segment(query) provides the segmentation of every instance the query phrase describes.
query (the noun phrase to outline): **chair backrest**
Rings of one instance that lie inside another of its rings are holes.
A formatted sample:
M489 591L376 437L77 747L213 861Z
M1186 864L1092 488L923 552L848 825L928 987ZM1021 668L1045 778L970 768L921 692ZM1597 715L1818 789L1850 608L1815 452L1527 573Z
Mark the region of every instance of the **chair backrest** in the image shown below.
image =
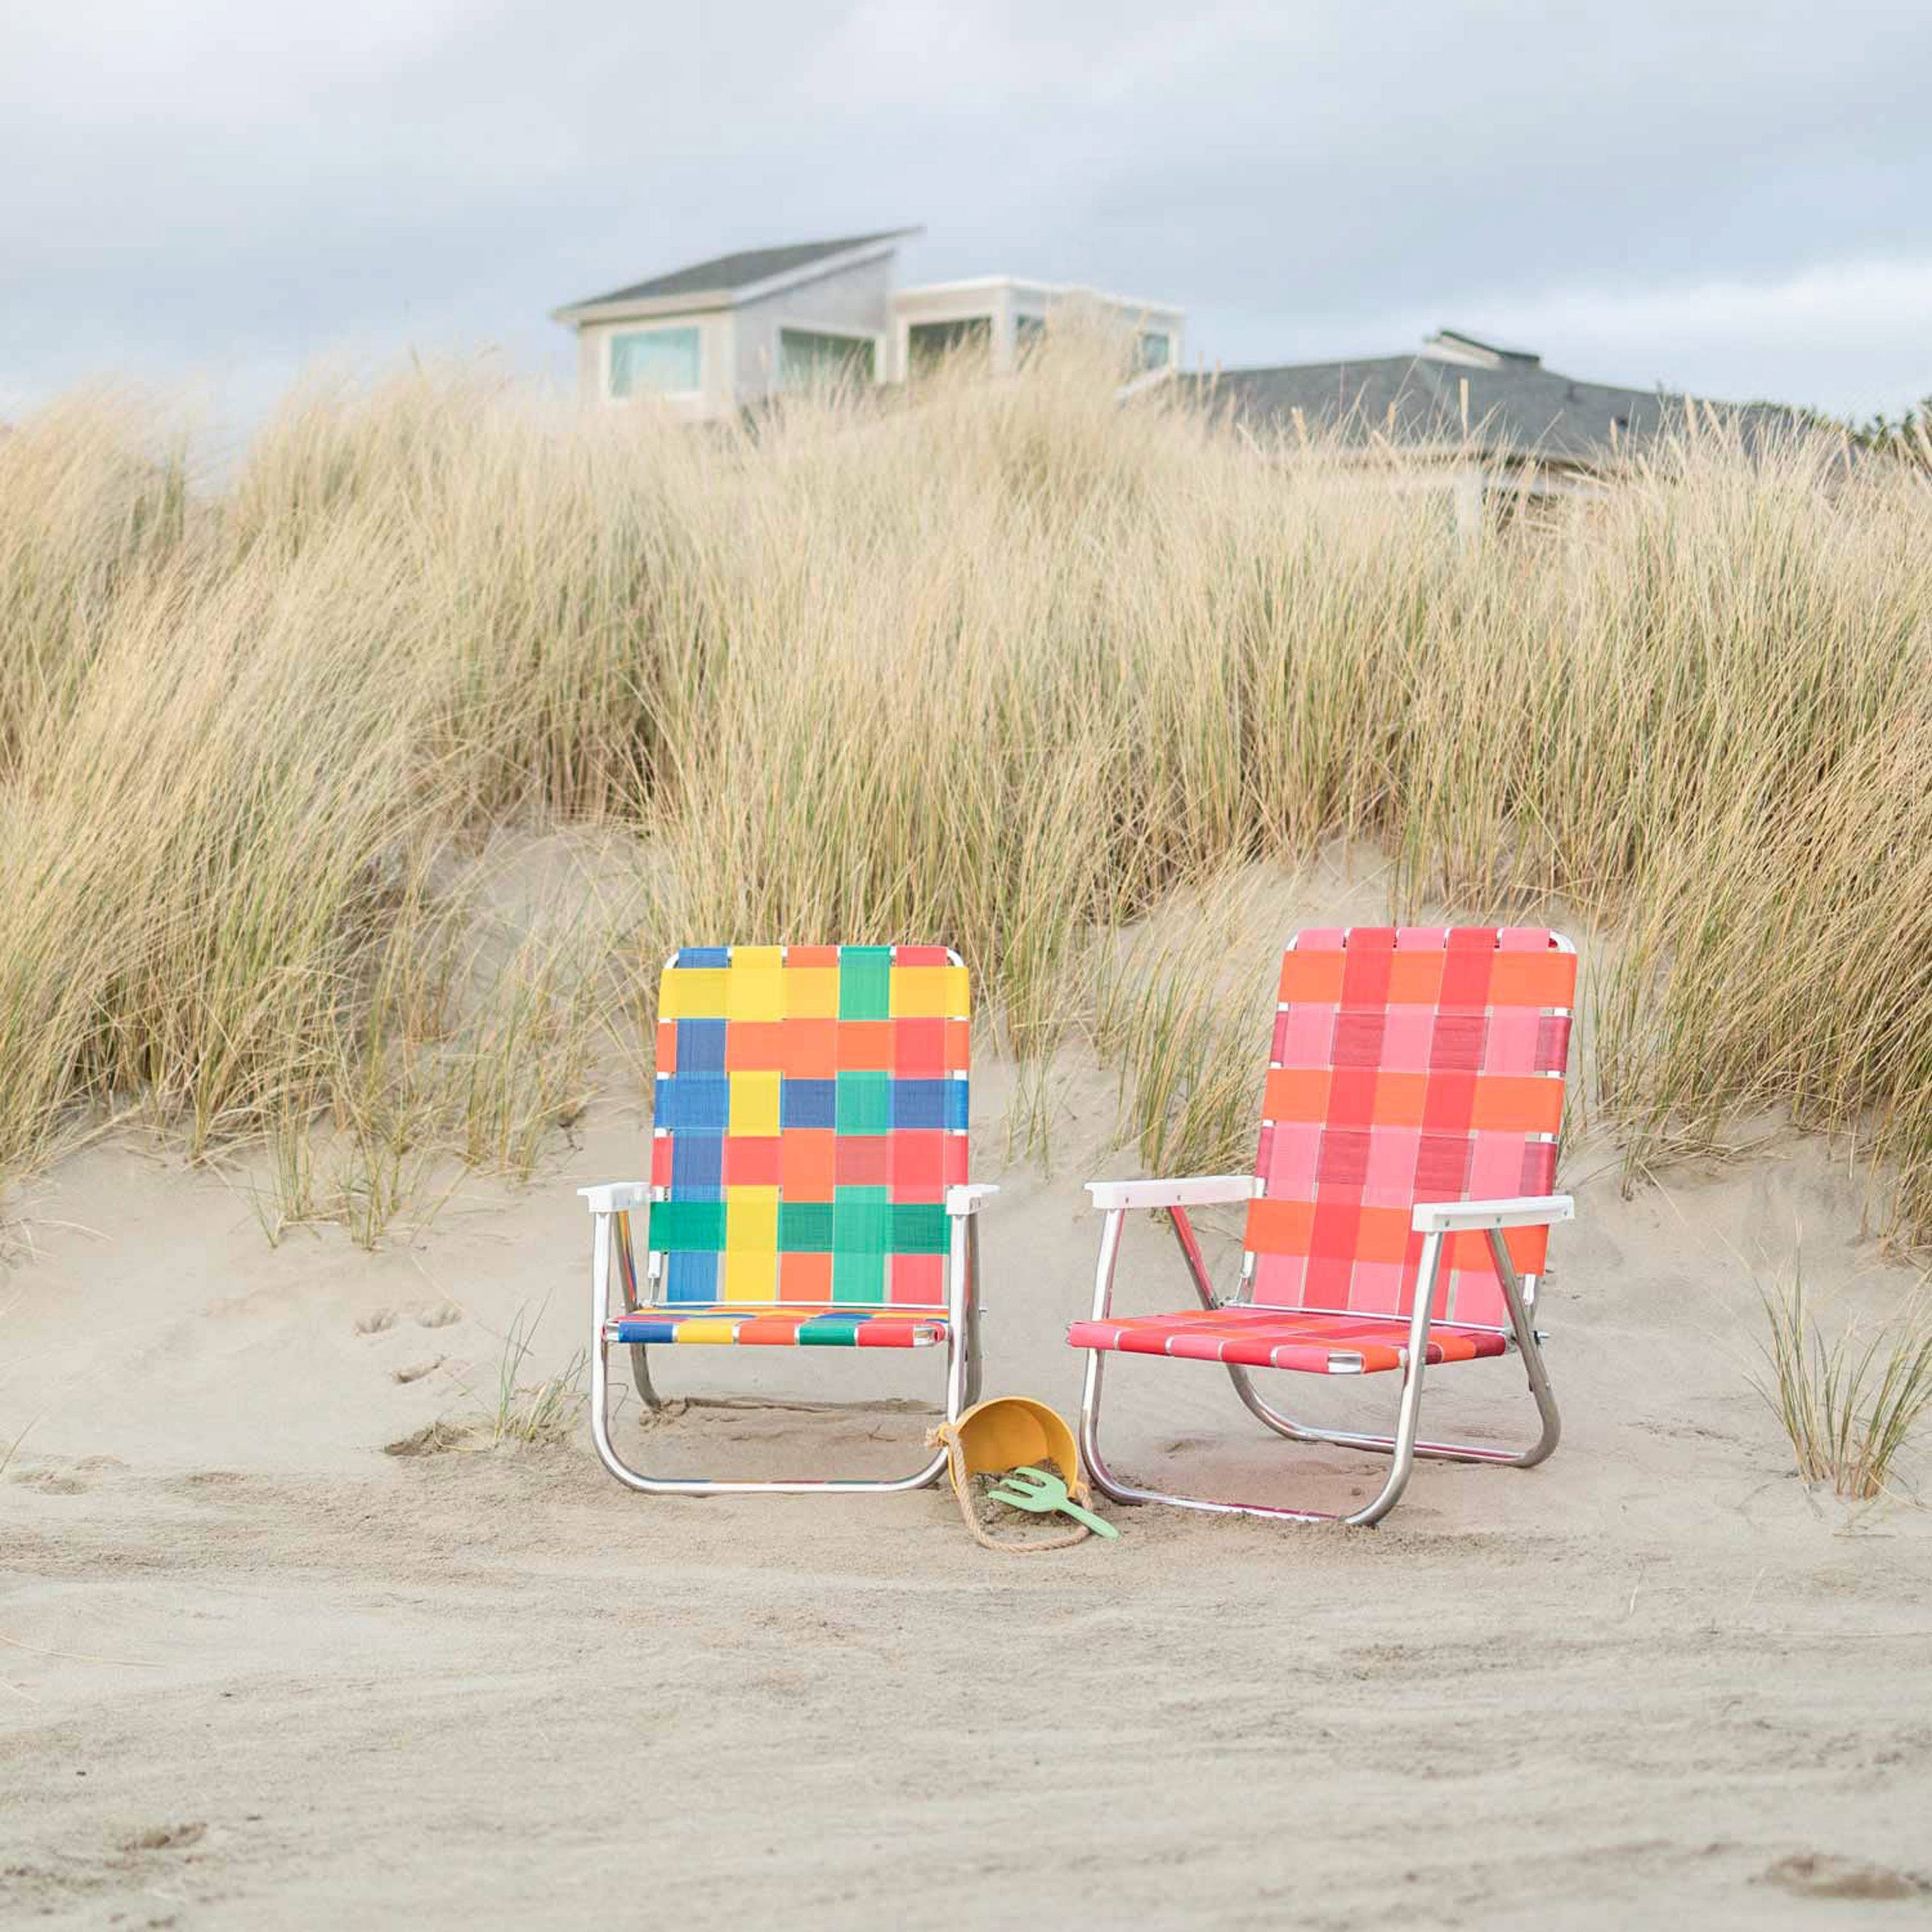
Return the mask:
M1244 1246L1243 1298L1259 1305L1403 1316L1412 1310L1422 1240L1408 1226L1418 1202L1547 1195L1553 1185L1576 972L1575 950L1566 939L1543 929L1358 928L1303 931L1284 956L1257 1165L1260 1194L1250 1204ZM1504 1328L1508 1314L1486 1236L1478 1232L1448 1238L1431 1316L1450 1322ZM1508 1252L1532 1294L1544 1263L1546 1229L1508 1230Z
M950 1232L945 1190L968 1180L969 995L967 972L955 952L932 946L755 946L682 948L661 976L649 1244L667 1302L944 1306Z

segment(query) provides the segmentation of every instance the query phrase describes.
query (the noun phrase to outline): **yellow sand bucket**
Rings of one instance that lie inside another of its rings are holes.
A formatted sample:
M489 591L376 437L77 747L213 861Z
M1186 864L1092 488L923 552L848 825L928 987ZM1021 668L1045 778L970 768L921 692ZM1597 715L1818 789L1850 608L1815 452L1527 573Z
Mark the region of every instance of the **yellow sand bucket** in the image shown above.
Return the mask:
M1016 1468L1052 1464L1058 1469L1074 1502L1085 1504L1090 1493L1082 1472L1074 1435L1065 1420L1049 1406L1028 1397L1006 1396L984 1400L966 1411L956 1423L941 1424L931 1432L928 1441L947 1448L952 1484L970 1532L986 1547L1020 1553L1063 1547L1085 1539L1092 1532L1077 1524L1055 1536L1016 1542L991 1536L979 1519L970 1480L974 1475L1004 1476Z

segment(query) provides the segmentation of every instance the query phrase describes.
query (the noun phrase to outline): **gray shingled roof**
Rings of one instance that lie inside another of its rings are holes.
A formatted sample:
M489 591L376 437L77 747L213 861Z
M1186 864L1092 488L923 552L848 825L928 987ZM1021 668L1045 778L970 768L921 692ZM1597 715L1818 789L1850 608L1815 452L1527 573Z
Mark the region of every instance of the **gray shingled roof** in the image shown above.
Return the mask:
M568 310L633 301L652 301L689 295L725 295L872 244L918 232L916 229L903 228L851 237L748 250L717 257L567 305Z
M1467 382L1469 440L1486 454L1532 454L1557 460L1601 461L1615 448L1628 454L1686 421L1686 398L1667 391L1634 389L1574 379L1546 368L1529 352L1497 350L1444 331L1445 338L1494 358L1486 364L1424 353L1316 364L1222 370L1218 376L1186 376L1181 380L1201 400L1257 429L1287 430L1298 411L1310 428L1340 432L1346 440L1365 442L1372 435L1389 436L1399 444L1461 441L1464 430L1461 383ZM1762 404L1711 406L1738 422L1751 439L1791 424L1790 412Z

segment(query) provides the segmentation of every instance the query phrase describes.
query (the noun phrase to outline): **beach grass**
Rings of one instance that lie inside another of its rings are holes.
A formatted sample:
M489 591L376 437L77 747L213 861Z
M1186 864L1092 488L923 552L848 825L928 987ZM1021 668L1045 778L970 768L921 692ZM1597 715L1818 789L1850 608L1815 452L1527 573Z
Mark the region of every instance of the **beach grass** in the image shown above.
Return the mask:
M506 1334L494 1406L482 1427L490 1447L510 1444L528 1447L556 1443L574 1436L581 1426L588 1355L580 1348L561 1370L532 1382L524 1379L532 1348L536 1323L542 1310L533 1317L519 1311Z
M1907 1304L1893 1320L1860 1334L1848 1325L1829 1341L1808 1309L1802 1273L1795 1268L1789 1281L1763 1295L1767 1332L1761 1343L1767 1372L1756 1385L1784 1426L1800 1476L1808 1485L1829 1484L1835 1496L1866 1502L1889 1492L1895 1460L1932 1403L1932 1322L1922 1298Z
M1438 453L1256 439L1154 389L1126 404L1091 344L1048 345L1017 380L823 399L694 433L640 409L579 413L465 369L298 394L219 472L120 398L77 396L0 438L0 1175L31 1170L104 1118L146 1118L199 1156L254 1142L275 1149L280 1221L333 1215L374 1240L439 1160L526 1174L603 1078L635 1081L655 964L678 941L928 940L957 946L974 970L990 1041L1036 1066L1071 1036L1091 1040L1121 1075L1122 1133L1158 1165L1222 1164L1251 1131L1277 934L1208 986L1202 939L1135 940L1138 923L1250 868L1292 868L1337 838L1391 857L1394 900L1480 920L1566 919L1616 940L1585 956L1595 1064L1577 1104L1621 1131L1631 1162L1720 1141L1726 1120L1768 1108L1856 1140L1880 1176L1884 1225L1932 1225L1932 478L1817 432L1748 451L1714 422L1692 418L1612 488L1459 534ZM632 854L622 903L586 888L580 932L505 944L466 884L502 829L563 824Z

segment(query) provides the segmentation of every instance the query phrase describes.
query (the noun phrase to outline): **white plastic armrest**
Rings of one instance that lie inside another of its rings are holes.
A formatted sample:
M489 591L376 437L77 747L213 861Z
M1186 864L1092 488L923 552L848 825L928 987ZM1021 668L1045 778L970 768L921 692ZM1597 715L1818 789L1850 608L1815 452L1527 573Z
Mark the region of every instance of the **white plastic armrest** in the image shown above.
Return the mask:
M587 1202L589 1210L593 1215L614 1213L649 1204L651 1194L650 1184L641 1181L609 1183L580 1188L577 1190Z
M986 1200L999 1192L998 1185L986 1184L956 1184L947 1190L944 1204L947 1214L958 1217L976 1213Z
M1253 1197L1256 1184L1250 1175L1216 1175L1196 1178L1090 1182L1085 1184L1094 1209L1104 1211L1141 1208L1184 1208L1244 1202Z
M1415 1232L1426 1234L1550 1224L1573 1220L1575 1206L1571 1196L1553 1196L1545 1197L1522 1197L1484 1201L1420 1204L1413 1210L1412 1225Z

